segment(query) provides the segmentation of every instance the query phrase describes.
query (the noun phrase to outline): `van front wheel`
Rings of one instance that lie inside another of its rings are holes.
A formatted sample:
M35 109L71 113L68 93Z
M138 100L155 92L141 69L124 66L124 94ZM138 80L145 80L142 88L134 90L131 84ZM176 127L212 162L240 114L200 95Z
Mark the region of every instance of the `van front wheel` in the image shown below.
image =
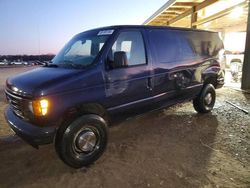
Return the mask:
M204 86L201 92L193 101L193 105L195 110L200 113L206 113L210 112L213 108L215 103L216 98L216 94L214 86L212 84L208 84Z
M95 161L101 156L105 149L107 144L107 126L105 122L101 117L97 115L92 114L90 115L86 115L82 116L74 121L64 128L62 126L62 130L59 129L56 138L55 144L55 148L60 158L68 165L74 168L80 168L89 165Z

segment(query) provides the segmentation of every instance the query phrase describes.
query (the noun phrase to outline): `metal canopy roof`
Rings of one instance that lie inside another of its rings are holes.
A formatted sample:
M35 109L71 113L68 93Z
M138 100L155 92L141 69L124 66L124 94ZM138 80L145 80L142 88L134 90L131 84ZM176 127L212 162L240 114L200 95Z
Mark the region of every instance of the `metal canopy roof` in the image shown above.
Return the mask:
M149 25L165 25L183 27L190 27L209 30L218 31L245 31L246 29L247 18L248 10L248 0L168 0L165 4L142 24Z

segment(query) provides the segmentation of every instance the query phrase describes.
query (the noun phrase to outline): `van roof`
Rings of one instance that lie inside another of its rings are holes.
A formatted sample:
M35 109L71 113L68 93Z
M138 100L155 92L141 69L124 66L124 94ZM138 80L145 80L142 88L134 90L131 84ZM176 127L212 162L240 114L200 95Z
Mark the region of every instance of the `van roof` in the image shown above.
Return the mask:
M88 31L96 30L115 29L164 29L173 30L188 31L203 32L216 33L218 32L204 30L188 28L175 27L165 26L156 26L140 25L111 25L113 26L109 26L101 27L89 30Z

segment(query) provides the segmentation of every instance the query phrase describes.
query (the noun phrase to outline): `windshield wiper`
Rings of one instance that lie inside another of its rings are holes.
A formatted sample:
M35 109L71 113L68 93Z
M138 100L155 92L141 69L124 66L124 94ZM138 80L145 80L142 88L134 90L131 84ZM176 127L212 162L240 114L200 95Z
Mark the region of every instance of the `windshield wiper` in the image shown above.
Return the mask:
M82 68L86 67L86 65L73 63L73 62L69 60L65 60L60 63L58 64L64 66L69 66L73 68Z
M50 62L45 64L44 67L58 67L58 65L57 64L53 64L51 60Z
M48 63L47 61L43 67L58 67L58 65L53 63L54 62L50 61Z

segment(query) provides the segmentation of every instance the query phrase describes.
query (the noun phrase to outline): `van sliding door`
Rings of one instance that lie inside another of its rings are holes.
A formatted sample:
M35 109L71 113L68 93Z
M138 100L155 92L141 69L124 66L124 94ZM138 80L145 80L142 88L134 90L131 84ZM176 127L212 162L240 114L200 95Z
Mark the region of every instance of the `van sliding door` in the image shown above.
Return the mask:
M151 50L153 53L153 78L154 90L153 95L157 97L154 97L159 100L166 99L180 99L185 90L192 85L192 81L195 68L195 63L194 59L196 58L191 46L189 46L189 42L185 38L185 34L181 31L169 29L151 29L148 33Z

